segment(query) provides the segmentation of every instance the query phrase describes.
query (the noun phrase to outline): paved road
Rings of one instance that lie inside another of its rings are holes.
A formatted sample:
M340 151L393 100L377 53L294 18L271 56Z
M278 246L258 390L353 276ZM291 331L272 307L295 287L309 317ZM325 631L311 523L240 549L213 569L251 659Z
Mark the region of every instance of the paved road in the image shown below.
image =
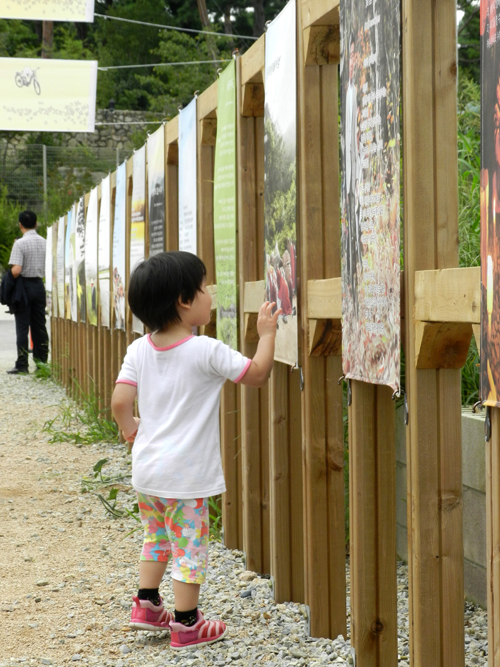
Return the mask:
M6 306L0 306L0 373L13 367L17 356L16 349L15 326L14 316L6 313Z
M0 304L0 372L4 372L13 367L15 363L17 355L16 345L15 324L14 316L7 313L7 307ZM36 368L30 355L30 372ZM50 336L50 322L47 318L47 328Z

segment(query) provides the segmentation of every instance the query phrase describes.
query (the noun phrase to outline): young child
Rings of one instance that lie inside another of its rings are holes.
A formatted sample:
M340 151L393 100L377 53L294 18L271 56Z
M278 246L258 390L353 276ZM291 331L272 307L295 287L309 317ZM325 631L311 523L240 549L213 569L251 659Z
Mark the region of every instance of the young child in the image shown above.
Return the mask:
M219 423L220 391L226 379L259 388L266 383L273 365L277 318L281 311L272 312L274 304L265 301L259 312L257 326L260 339L255 356L249 360L220 341L204 336L192 336L192 328L210 323L211 297L206 288L206 268L198 257L188 252L163 252L138 265L131 276L128 297L131 310L153 333L139 338L129 346L112 398L112 412L127 441L134 442L132 453L132 484L137 493L141 517L145 531L139 570L139 591L132 604L131 628L152 630L171 629L171 648L178 649L212 643L224 637L227 628L222 621L207 621L197 607L200 588L206 577L209 524L207 498L225 491L220 452ZM171 554L173 559L172 574L175 603L175 615L164 609L159 587ZM132 416L137 396L140 419Z

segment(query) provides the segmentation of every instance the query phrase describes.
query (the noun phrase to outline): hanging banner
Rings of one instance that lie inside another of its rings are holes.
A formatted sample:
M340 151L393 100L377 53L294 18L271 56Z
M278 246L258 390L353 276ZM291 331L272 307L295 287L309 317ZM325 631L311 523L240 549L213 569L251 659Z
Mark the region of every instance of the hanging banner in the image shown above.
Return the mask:
M52 252L53 236L53 226L47 227L45 263L45 280L46 302L46 306L49 313L52 313L52 268L53 256Z
M50 313L56 318L58 315L58 303L57 266L57 256L58 234L58 221L52 225L52 245L51 249L52 257L52 276L51 280L52 292L52 310L48 312Z
M400 6L398 0L378 0L372 3L365 0L341 0L340 9L341 61L341 163L342 315L343 371L346 377L371 383L388 385L398 392L400 385L400 125L399 119L400 85Z
M275 360L294 366L298 364L298 332L296 282L296 224L297 212L296 189L297 120L296 75L296 13L295 0L291 0L269 26L266 33L265 54L265 87L266 93L264 119L265 180L264 201L266 298L282 309L276 337Z
M101 311L101 324L106 327L110 328L110 177L109 175L101 182L101 196L99 222L99 241L98 260L99 300Z
M156 132L148 137L147 142L148 174L149 227L149 257L165 250L165 163L164 140L164 126L162 125Z
M77 280L77 268L76 245L76 230L77 208L76 201L71 208L71 223L69 243L69 253L70 275L71 280L70 285L70 301L71 317L72 321L77 322L78 320Z
M218 98L217 137L215 151L214 182L214 240L217 294L217 338L236 350L238 337L237 300L237 259L236 236L237 217L236 180L236 70L234 60L219 77L217 86Z
M84 323L86 320L86 289L85 266L85 220L84 197L81 197L78 203L76 216L75 257L77 285L77 299L78 321Z
M126 197L126 165L125 162L117 168L116 175L116 185L115 208L113 231L113 298L115 317L115 328L125 330L125 298L126 278L125 274L126 264L126 217L125 213Z
M139 149L135 151L133 158L133 179L132 202L131 225L130 252L130 273L131 275L138 263L144 260L145 248L145 145ZM144 333L144 327L141 321L134 315L132 315L132 331L142 334Z
M96 100L97 68L97 61L60 60L20 58L0 58L0 88L2 92L0 100L0 131L94 132Z
M485 405L499 407L500 403L500 230L496 225L500 212L500 42L497 24L500 20L500 12L495 2L488 0L481 0L480 10L481 86L481 169L480 192L481 228L481 331L480 354L480 397Z
M179 112L179 132L178 205L179 229L179 250L187 251L196 254L197 250L197 159L196 106L196 98L194 98L188 106Z
M58 315L61 319L65 317L65 221L64 216L59 219L58 223L57 246L57 287L58 309Z
M65 308L64 310L66 319L72 319L71 311L72 295L73 289L72 287L73 283L72 279L73 275L71 255L71 244L70 242L72 226L72 210L70 209L67 214L66 219L65 251L64 258L64 262L65 272L64 276L65 286L64 290L65 298Z
M97 278L98 256L98 197L97 188L93 188L90 192L85 231L85 275L86 297L86 305L88 321L91 325L97 326Z
M93 22L94 18L94 0L2 0L0 11L0 18L9 19L52 21L89 22Z

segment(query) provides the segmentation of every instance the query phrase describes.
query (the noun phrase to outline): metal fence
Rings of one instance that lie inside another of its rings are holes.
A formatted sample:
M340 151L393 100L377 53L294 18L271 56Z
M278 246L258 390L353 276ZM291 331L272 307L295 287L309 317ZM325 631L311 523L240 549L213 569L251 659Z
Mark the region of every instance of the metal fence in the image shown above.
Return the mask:
M84 192L98 184L107 173L115 170L116 166L132 154L132 149L77 146L49 146L38 144L13 145L0 139L0 188L5 187L9 200L23 208L28 208L39 213L47 212L47 208L58 208L57 205L51 207L51 202L60 201L63 206L73 196L73 200Z

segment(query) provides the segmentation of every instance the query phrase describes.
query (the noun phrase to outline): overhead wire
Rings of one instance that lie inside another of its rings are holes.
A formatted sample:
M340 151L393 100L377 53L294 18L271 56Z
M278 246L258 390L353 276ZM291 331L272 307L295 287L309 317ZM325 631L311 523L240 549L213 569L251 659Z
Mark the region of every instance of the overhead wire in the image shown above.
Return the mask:
M221 63L226 62L230 62L230 59L224 59L220 60L211 60L197 61L175 62L162 63L146 64L124 65L120 66L105 66L96 68L101 71L120 69L140 68L155 67L180 66L186 65L205 64Z
M237 34L229 34L196 29L182 28L175 26L166 25L134 20L125 18L96 13L95 16L108 20L112 20L158 28L159 29L169 30L215 36L227 38L238 38L247 39L255 41L259 39L258 37L250 36L245 36Z

